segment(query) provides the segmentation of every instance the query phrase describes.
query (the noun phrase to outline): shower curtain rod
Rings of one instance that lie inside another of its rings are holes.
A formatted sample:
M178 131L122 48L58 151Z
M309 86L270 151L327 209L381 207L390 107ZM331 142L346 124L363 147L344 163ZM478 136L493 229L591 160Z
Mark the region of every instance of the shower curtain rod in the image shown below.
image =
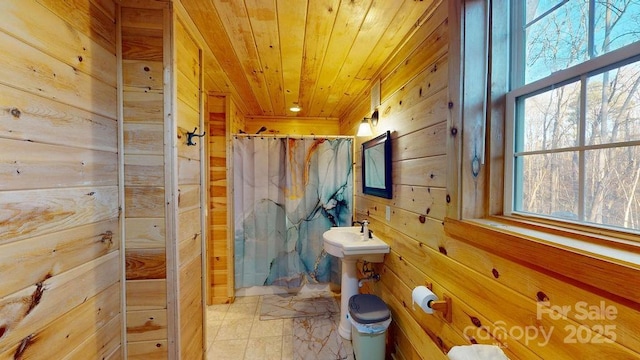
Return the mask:
M303 139L307 138L314 139L343 139L341 138L350 139L354 139L356 136L338 135L291 135L269 134L233 134L232 136L236 138L243 137L251 138L252 137L258 137L265 138L263 137L280 138L294 138L294 139L298 138Z

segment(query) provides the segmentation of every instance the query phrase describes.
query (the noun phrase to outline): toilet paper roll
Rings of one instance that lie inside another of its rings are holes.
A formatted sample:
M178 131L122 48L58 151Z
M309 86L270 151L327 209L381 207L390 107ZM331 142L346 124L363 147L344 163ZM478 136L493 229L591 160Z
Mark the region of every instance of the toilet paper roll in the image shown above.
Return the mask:
M414 311L416 303L425 313L429 314L433 314L433 309L429 306L429 302L438 300L437 296L430 290L424 286L419 286L413 289L412 296L412 304Z

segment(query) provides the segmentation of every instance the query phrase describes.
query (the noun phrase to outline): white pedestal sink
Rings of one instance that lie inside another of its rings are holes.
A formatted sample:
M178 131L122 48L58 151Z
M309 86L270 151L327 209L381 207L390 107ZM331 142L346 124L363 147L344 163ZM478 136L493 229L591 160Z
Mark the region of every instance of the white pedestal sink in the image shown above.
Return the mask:
M340 325L338 331L341 336L347 340L351 340L351 324L347 317L348 311L348 304L350 297L358 293L358 281L356 267L357 260L364 260L370 262L384 262L384 253L389 253L389 247L385 242L374 236L370 239L365 239L361 232L360 234L361 226L355 226L353 227L335 227L328 230L323 234L324 246L324 250L328 253L341 259L342 265L341 290L341 314Z

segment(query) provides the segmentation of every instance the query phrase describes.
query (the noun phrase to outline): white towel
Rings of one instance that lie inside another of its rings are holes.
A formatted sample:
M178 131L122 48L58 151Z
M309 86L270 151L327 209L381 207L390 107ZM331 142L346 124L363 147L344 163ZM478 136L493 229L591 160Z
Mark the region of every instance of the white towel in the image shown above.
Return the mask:
M499 347L491 345L475 344L473 345L455 346L448 352L447 356L452 360L509 360L504 353Z

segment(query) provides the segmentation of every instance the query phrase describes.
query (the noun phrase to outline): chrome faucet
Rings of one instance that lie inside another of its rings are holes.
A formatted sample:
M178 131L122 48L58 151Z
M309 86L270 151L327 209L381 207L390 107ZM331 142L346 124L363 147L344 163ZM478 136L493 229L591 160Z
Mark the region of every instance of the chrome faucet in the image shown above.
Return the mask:
M362 221L362 225L361 232L363 235L365 241L371 239L372 237L371 232L372 234L372 231L368 229L369 221L365 219L365 220Z
M360 224L361 226L360 234L361 233L362 233L364 237L364 240L367 240L372 239L372 235L373 231L368 229L369 221L365 219L366 220L360 221L354 221L353 224ZM365 234L368 234L368 236L365 236Z

